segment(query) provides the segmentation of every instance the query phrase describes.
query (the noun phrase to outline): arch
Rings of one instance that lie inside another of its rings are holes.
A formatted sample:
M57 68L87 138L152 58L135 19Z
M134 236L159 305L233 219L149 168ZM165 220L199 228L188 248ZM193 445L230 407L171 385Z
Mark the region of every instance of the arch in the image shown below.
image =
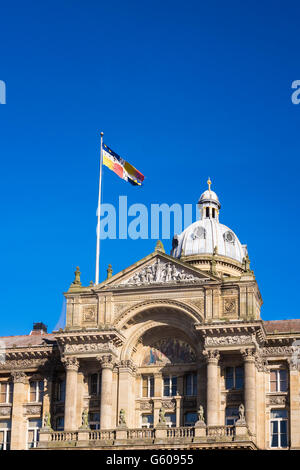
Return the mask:
M196 323L202 323L203 319L202 315L197 307L193 307L189 305L182 302L176 300L162 299L158 299L156 300L148 300L138 304L132 306L120 315L117 319L114 326L121 330L126 324L130 320L138 314L144 311L160 308L166 309L170 309L175 310L186 316L190 318L191 322Z

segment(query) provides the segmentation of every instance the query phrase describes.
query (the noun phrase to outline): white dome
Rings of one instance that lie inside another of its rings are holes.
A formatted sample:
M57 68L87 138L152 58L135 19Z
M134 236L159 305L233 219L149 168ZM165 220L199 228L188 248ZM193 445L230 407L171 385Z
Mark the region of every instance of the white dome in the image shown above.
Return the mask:
M217 255L224 256L233 259L241 263L246 254L246 250L241 244L234 232L226 226L219 223L217 219L211 218L204 218L204 219L197 221L188 227L179 235L175 235L173 242L173 246L172 255L177 258L184 256L190 256L202 254L212 255L217 247Z
M199 199L198 203L211 202L215 202L220 206L219 200L217 195L214 191L210 190L207 190L203 192Z

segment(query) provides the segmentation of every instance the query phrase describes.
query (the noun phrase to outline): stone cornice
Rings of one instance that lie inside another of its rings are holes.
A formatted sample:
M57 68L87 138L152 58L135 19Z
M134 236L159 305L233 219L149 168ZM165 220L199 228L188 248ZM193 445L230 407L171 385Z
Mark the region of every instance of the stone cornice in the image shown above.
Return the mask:
M224 322L215 322L203 324L196 324L195 328L205 339L207 346L209 342L208 338L211 339L212 346L230 346L242 344L253 344L257 346L264 343L265 333L262 325L262 321L247 322L240 321Z
M115 347L120 346L124 343L125 337L117 330L113 328L108 330L104 330L84 331L83 329L79 329L75 331L66 331L57 335L57 341L60 348L64 348L66 344L103 344L109 342L111 342Z

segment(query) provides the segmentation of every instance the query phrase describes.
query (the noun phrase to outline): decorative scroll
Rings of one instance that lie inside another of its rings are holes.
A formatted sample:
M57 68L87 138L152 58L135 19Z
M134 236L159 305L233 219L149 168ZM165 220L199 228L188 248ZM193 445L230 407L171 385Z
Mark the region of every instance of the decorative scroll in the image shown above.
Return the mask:
M167 339L162 339L157 342L150 347L148 347L143 360L142 365L166 364L189 363L196 361L196 356L193 350L190 345L178 339L169 338Z

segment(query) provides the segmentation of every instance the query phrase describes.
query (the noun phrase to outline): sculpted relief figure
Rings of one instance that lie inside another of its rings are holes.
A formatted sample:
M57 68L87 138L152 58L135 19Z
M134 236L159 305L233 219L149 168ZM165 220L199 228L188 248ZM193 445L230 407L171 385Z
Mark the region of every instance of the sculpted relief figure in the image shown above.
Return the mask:
M193 275L186 273L184 269L178 270L174 264L168 263L163 262L158 258L156 262L152 265L146 267L139 272L135 273L132 277L127 280L122 282L121 285L138 285L169 282L193 281L200 280Z

